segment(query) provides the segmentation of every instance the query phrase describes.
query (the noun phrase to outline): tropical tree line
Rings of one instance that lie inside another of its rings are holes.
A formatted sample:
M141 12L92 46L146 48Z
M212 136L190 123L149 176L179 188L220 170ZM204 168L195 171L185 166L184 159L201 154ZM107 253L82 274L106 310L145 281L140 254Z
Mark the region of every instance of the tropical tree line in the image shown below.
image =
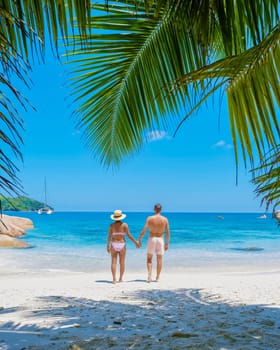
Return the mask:
M2 211L36 211L45 206L45 203L36 200L23 196L19 196L12 198L6 198L2 196L0 196L0 212L2 215ZM49 208L52 209L54 208Z
M85 141L104 165L120 164L122 159L140 149L145 141L146 132L161 127L175 131L211 97L221 93L227 100L237 170L241 163L252 169L253 180L256 185L256 192L267 206L277 206L280 200L279 125L280 91L279 87L280 49L279 0L168 0L132 0L95 2L85 1L59 1L55 3L45 0L39 5L34 0L29 8L26 4L30 1L1 1L7 7L0 14L7 17L1 26L1 55L5 58L2 63L2 83L22 105L26 104L21 95L9 82L9 73L25 81L30 64L29 54L43 56L46 30L50 33L55 52L59 53L59 36L63 36L63 43L72 75L69 83L72 89L73 103L80 128L84 131ZM21 128L23 122L13 108L12 102L3 95L1 119L5 126L1 139L16 156L20 157ZM19 190L16 165L10 156L2 152L0 165L6 176L1 178L0 186L11 193Z

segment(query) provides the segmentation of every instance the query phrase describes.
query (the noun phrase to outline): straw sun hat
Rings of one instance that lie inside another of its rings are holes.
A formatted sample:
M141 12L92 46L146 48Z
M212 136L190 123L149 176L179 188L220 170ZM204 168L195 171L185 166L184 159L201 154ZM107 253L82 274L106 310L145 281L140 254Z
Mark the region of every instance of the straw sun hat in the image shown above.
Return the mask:
M125 218L126 216L126 214L123 214L121 210L116 210L113 212L115 213L110 216L112 220L119 221Z

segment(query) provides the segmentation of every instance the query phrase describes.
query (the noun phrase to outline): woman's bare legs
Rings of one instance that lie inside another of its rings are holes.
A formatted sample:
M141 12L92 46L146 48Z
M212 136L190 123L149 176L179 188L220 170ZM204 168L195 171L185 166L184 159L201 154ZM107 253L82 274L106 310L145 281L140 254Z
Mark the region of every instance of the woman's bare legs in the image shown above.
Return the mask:
M123 282L123 276L125 269L125 260L126 252L126 248L123 248L119 253L120 269L120 273L119 282Z
M116 271L117 261L117 257L118 253L113 249L111 249L111 269L113 281L114 285L116 282Z

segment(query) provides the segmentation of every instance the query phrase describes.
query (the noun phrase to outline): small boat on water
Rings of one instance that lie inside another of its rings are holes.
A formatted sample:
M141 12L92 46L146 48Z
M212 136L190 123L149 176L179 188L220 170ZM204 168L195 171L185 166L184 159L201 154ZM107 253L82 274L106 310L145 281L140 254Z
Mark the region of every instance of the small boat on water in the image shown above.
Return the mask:
M37 212L39 215L44 214L52 214L53 212L53 210L49 207L42 207L44 208L40 208Z
M266 219L268 217L264 214L259 217L261 219Z
M44 205L41 209L40 207L37 212L39 215L44 214L48 214L48 215L53 213L54 210L47 204L47 191L46 180L45 178L44 185Z

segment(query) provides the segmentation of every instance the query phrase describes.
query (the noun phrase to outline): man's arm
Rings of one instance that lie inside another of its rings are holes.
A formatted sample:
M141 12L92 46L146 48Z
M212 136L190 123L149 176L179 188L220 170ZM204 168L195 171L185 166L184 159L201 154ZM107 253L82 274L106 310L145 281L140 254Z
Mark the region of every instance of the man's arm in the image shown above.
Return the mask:
M146 221L146 222L139 236L138 240L140 245L141 245L141 242L149 226L149 217Z
M170 238L170 232L168 219L165 220L167 220L165 230L166 234L165 249L166 250L168 250Z
M124 228L125 231L129 239L138 247L138 246L137 242L131 234L129 230L129 228L127 224L123 224L125 225Z

